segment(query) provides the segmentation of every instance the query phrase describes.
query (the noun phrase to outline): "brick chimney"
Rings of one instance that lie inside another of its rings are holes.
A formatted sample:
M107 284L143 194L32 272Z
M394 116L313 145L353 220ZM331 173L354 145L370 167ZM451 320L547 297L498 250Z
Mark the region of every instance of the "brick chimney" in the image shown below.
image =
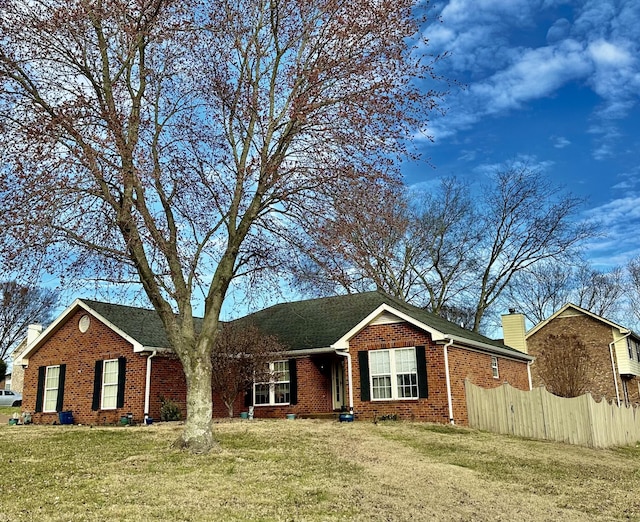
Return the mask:
M510 347L525 353L528 353L525 337L526 330L525 325L525 318L523 314L517 313L515 309L510 309L509 313L501 316L504 340L504 344Z

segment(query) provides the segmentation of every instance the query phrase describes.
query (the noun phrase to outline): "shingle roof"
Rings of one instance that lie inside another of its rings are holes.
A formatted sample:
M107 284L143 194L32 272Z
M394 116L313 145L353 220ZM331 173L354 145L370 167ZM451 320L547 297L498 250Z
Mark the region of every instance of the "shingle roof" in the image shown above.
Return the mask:
M160 317L155 310L101 302L84 299L80 300L112 324L144 346L160 348L169 348L170 344L168 340ZM197 329L202 319L195 318Z
M490 339L480 334L472 332L434 314L390 296L380 291L368 292L279 304L249 315L238 320L253 323L265 333L277 336L281 342L293 350L329 347L337 341L382 304L386 304L420 322L442 333L512 351L517 355L522 353L504 345L503 342Z

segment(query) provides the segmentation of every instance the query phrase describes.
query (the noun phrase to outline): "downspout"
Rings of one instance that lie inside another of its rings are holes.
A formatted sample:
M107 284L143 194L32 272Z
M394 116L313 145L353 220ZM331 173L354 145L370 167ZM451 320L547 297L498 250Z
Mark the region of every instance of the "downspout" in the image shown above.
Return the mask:
M452 346L454 340L449 337L449 341L443 346L445 373L447 396L449 416L449 421L451 425L455 424L453 415L452 396L451 388L449 367L448 358L448 347Z
M348 382L349 398L349 413L352 414L354 413L353 398L352 375L352 361L350 353L336 350L336 354L341 356L346 357L347 363Z
M532 386L531 364L532 361L528 361L527 363L528 381L529 387L529 391L532 391L533 387Z
M146 369L145 392L144 415L145 424L149 416L150 400L151 371L152 367L151 360L157 353L157 350L153 350L147 359Z
M619 389L617 381L616 367L613 352L613 345L617 342L626 339L631 333L631 331L621 338L617 340L612 341L609 345L610 355L612 367L614 383L616 395L617 403L618 407L620 407L620 400Z

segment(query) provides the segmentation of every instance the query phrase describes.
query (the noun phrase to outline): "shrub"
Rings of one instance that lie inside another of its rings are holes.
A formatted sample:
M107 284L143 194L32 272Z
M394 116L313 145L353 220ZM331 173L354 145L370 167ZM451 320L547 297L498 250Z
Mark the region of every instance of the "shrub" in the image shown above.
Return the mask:
M182 416L179 406L173 401L162 396L160 396L161 407L160 414L162 421L176 421L181 420Z

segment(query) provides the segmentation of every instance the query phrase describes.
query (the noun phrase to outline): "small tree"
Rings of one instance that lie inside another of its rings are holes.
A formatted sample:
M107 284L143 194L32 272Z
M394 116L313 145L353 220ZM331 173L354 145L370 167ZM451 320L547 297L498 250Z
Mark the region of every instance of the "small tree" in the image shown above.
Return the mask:
M212 385L213 391L219 393L228 411L229 417L233 417L234 412L233 407L235 401L239 394L244 391L257 381L264 381L269 379L268 363L274 359L284 348L275 337L264 335L253 325L246 325L239 323L225 323L217 337L212 359Z
M551 334L544 339L541 352L536 360L539 375L547 388L550 392L561 397L576 397L589 391L593 366L592 359L585 344L576 335L564 334L557 335Z

